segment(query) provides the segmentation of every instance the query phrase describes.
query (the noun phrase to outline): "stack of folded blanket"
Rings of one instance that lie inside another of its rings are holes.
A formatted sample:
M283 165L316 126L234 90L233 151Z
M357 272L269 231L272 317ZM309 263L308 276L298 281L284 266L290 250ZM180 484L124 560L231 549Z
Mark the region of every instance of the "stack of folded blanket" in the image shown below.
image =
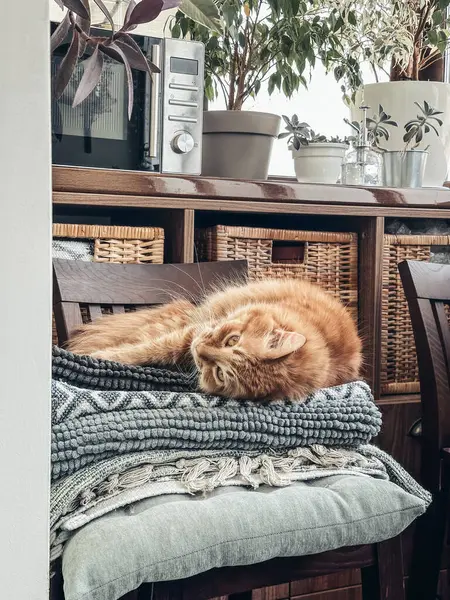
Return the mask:
M95 518L143 498L170 493L203 493L225 485L244 485L256 488L260 485L285 486L293 482L346 473L389 479L426 502L430 500L429 496L393 459L368 442L380 432L381 415L373 400L369 387L361 381L316 392L305 403L281 402L245 402L204 395L198 391L195 377L179 370L153 367L132 367L75 355L58 348L53 348L52 432L51 554L52 562L61 555L64 543L78 529Z

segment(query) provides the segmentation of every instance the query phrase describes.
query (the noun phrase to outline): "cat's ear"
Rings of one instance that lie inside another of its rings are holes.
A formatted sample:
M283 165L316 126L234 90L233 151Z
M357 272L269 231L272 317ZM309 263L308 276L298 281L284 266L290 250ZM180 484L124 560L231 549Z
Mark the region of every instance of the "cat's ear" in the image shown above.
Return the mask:
M270 360L282 358L298 350L304 346L307 340L305 336L299 333L280 329L274 329L267 338L266 341L263 353L265 358Z

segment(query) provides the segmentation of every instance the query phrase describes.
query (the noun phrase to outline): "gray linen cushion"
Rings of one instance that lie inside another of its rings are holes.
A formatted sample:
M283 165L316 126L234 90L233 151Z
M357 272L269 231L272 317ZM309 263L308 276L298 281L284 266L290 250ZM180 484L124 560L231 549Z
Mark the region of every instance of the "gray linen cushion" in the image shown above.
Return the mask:
M256 490L234 487L220 488L204 496L167 495L146 499L95 520L76 533L68 543L63 556L63 570L66 600L116 600L143 583L184 578L217 567L253 564L273 558L311 554L346 546L373 543L394 537L426 510L425 503L389 481L351 475L328 477L306 483L296 483L284 488L262 487Z

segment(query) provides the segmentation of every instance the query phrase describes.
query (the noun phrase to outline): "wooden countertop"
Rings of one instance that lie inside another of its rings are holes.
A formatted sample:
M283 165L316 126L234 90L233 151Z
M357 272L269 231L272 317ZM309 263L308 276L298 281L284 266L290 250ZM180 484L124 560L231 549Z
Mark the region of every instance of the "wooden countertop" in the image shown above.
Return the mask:
M169 176L143 172L78 168L74 167L53 167L54 202L58 204L71 204L105 206L155 207L256 212L272 212L322 214L343 214L365 216L421 216L450 217L450 190L426 188L414 189L365 188L350 186L314 184L301 184L292 180L245 181L187 176Z

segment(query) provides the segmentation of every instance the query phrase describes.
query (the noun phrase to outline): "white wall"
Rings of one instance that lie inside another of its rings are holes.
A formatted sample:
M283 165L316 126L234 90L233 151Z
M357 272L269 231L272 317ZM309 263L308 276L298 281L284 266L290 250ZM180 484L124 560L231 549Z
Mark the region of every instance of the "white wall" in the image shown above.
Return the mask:
M50 428L50 340L51 290L50 233L51 227L50 174L49 54L48 0L2 1L2 31L0 38L0 239L0 513L0 597L5 600L48 600L48 519Z

